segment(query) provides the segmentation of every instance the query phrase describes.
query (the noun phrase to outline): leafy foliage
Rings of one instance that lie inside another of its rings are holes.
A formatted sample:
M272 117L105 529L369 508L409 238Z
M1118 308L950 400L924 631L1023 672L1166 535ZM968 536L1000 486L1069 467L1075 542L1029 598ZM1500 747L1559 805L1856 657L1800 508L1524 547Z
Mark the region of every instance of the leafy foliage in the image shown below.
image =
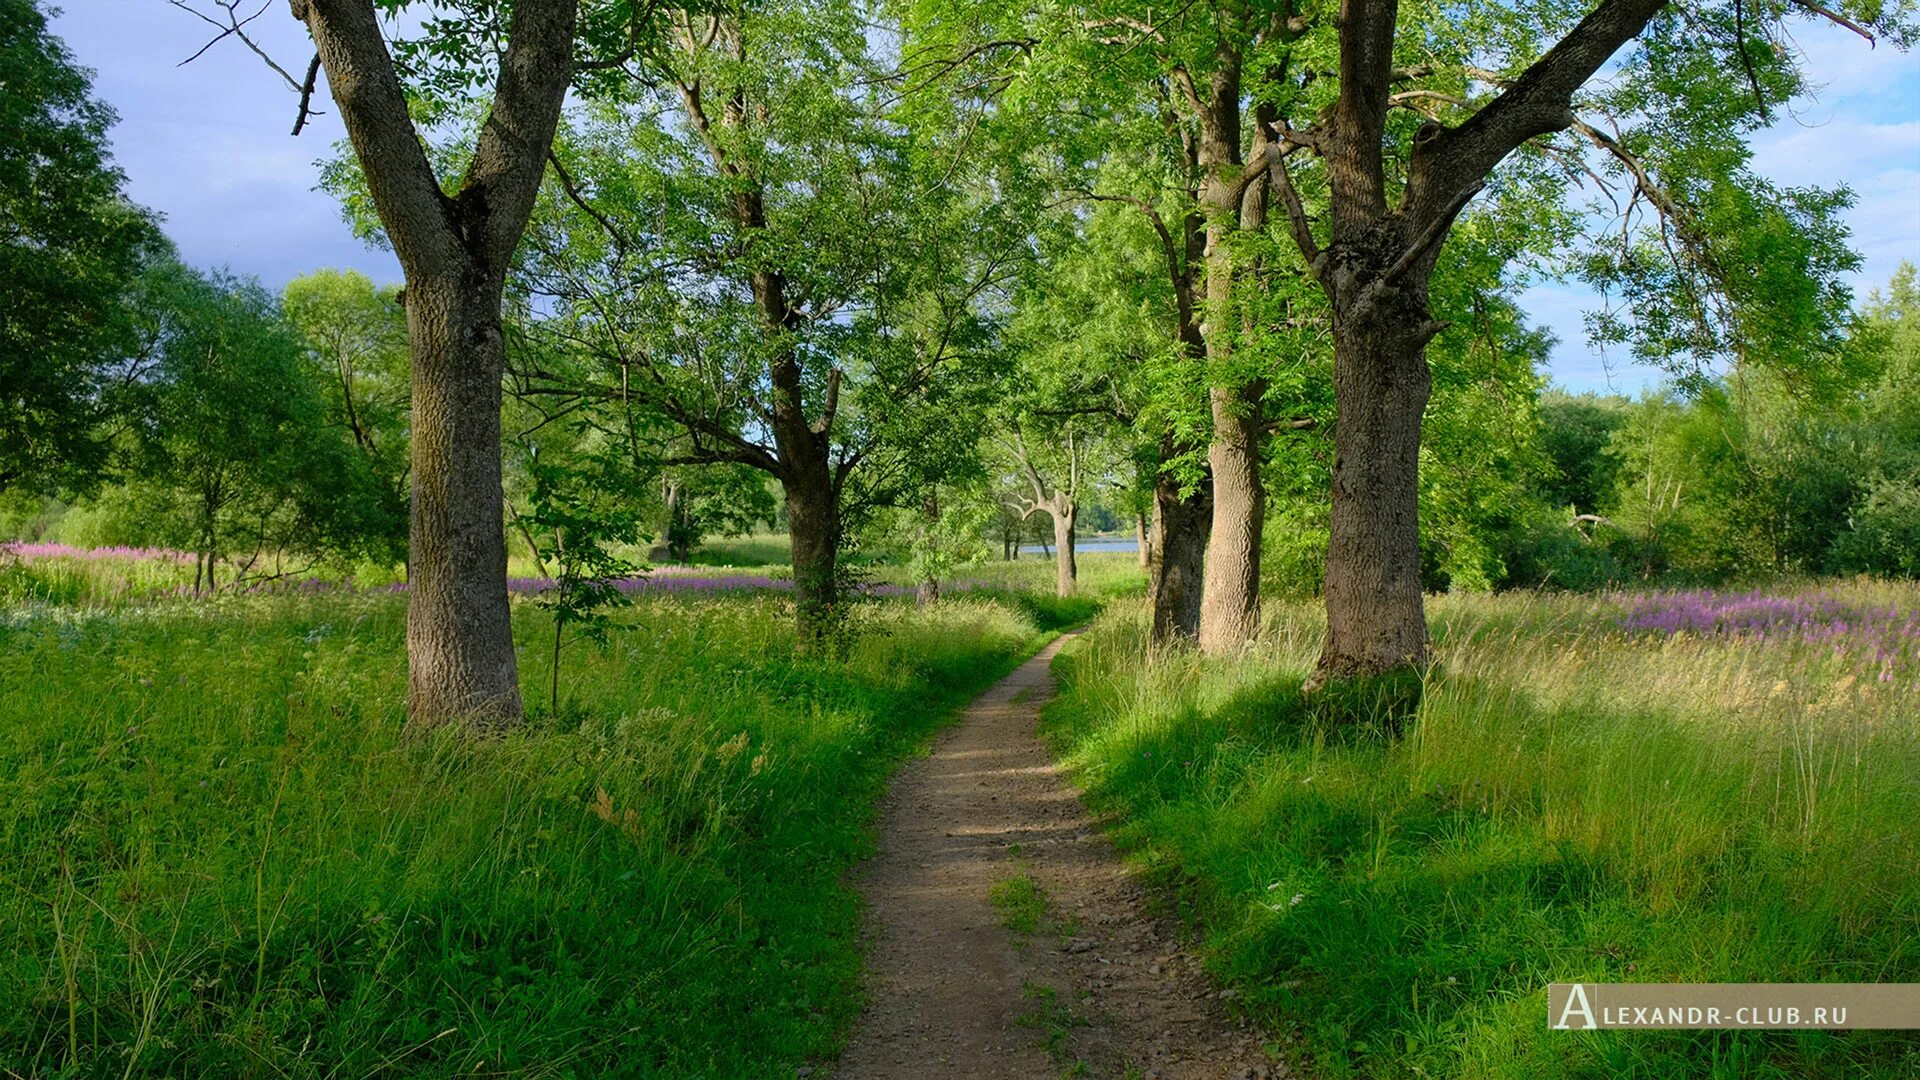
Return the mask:
M258 285L219 274L205 276L176 264L154 269L145 283L151 295L148 330L156 356L151 372L133 394L138 419L126 446L129 482L107 498L128 500L150 540L199 552L209 588L215 586L215 562L232 557L240 576L285 572L281 556L364 551L393 537L395 508L380 487L367 459L350 451L343 430L329 425L325 405L298 336L281 317L277 302Z
M90 75L47 30L47 14L39 0L0 0L0 281L5 283L5 302L0 304L0 491L21 483L41 489L88 488L97 483L108 455L108 423L146 361L133 315L142 265L163 256L167 246L150 214L126 200L123 175L109 157L108 130L115 118L110 108L92 96Z
M627 603L627 595L618 586L619 579L631 576L637 564L616 553L614 545L632 545L642 540L634 499L619 486L626 473L608 454L588 462L588 468L541 459L536 445L527 447L532 511L527 519L536 540L547 541L534 554L555 572L550 587L539 594L538 603L555 614L549 708L559 709L560 662L566 631L604 645L613 622L612 610Z

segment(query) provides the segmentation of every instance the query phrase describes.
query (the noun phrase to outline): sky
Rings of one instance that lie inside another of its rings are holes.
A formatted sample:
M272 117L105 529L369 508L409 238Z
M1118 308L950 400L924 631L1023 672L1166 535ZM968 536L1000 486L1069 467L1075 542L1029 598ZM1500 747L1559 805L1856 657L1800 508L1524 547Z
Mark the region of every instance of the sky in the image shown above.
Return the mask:
M128 175L130 197L164 215L167 231L189 263L256 276L271 288L320 267L355 268L384 283L400 277L394 256L355 239L331 196L317 190L320 163L345 134L322 88L315 101L321 111L298 138L290 137L298 96L246 48L230 38L182 66L212 35L212 29L164 0L60 0L64 9L52 25L81 63L95 70L95 92L117 110L121 119L111 135L117 162ZM1829 24L1798 23L1793 30L1820 90L1813 100L1777 113L1774 125L1754 138L1756 171L1782 185L1852 186L1858 201L1846 218L1865 266L1851 281L1859 298L1886 282L1903 259L1920 262L1920 56L1868 43ZM1575 284L1534 286L1521 300L1533 323L1551 329L1559 340L1549 364L1552 380L1569 389L1633 393L1660 381L1660 373L1589 347L1581 314L1597 306L1593 294ZM282 66L300 76L313 52L303 27L288 14L286 0L251 0L268 8L248 29Z

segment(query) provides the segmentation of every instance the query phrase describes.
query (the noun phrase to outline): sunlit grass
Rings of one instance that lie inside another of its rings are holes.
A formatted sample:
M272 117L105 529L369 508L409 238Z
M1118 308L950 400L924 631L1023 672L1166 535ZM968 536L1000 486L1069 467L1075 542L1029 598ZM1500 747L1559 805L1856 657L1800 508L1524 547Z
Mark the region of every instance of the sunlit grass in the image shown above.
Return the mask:
M1099 800L1122 813L1121 837L1151 871L1177 886L1183 909L1205 929L1215 969L1242 989L1249 1006L1328 1077L1907 1077L1920 1070L1915 1041L1896 1033L1548 1032L1544 996L1547 981L1920 981L1920 788L1920 679L1878 679L1856 653L1829 642L1625 634L1620 599L1522 595L1434 598L1430 607L1440 659L1415 722L1392 744L1315 727L1300 692L1324 628L1316 605L1273 604L1263 642L1242 662L1147 653L1140 607L1115 609L1059 661L1067 693L1047 714L1048 728ZM1857 603L1915 609L1920 588L1853 582L1834 591Z
M1055 561L1026 554L1017 560L1007 561L996 557L963 563L954 567L948 576L950 582L964 588L996 588L1052 592L1056 582ZM1080 554L1076 559L1078 592L1092 596L1138 595L1144 593L1148 580L1134 553L1095 552ZM911 584L911 575L904 566L876 565L871 572L879 580Z
M321 594L81 610L32 604L0 616L0 914L0 1075L347 1076L444 1075L733 1077L791 1075L796 1062L832 1053L859 1006L855 892L842 874L869 846L866 823L888 771L959 704L1035 648L1045 634L1006 604L963 600L920 612L904 602L867 604L847 660L795 656L780 598L641 599L607 648L574 645L563 658L561 709L504 738L403 740L403 597ZM529 701L544 700L546 616L516 604Z

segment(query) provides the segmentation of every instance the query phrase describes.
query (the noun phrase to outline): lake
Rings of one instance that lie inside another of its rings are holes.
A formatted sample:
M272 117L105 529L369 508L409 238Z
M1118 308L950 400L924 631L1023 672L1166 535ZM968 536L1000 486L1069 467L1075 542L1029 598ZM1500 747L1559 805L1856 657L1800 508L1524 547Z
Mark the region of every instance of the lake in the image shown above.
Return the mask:
M1134 537L1123 538L1093 538L1077 539L1075 546L1076 553L1101 552L1138 552L1138 542ZM1020 554L1043 554L1043 549L1039 544L1022 545L1019 549Z

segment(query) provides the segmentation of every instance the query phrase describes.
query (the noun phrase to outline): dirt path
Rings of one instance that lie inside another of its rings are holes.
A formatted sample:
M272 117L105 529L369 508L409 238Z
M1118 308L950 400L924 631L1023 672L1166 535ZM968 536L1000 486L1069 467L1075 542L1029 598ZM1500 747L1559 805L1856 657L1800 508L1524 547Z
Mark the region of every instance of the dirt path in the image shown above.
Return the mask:
M1035 734L1038 709L1055 691L1048 665L1062 643L1057 641L978 698L926 757L903 768L884 803L878 854L866 867L869 1005L836 1073L844 1080L933 1077L1139 1077L1143 1080L1277 1080L1290 1074L1268 1062L1256 1034L1225 1016L1224 1005L1178 942L1144 910L1145 897ZM1038 927L1025 934L1006 926L1008 912L1038 919Z

